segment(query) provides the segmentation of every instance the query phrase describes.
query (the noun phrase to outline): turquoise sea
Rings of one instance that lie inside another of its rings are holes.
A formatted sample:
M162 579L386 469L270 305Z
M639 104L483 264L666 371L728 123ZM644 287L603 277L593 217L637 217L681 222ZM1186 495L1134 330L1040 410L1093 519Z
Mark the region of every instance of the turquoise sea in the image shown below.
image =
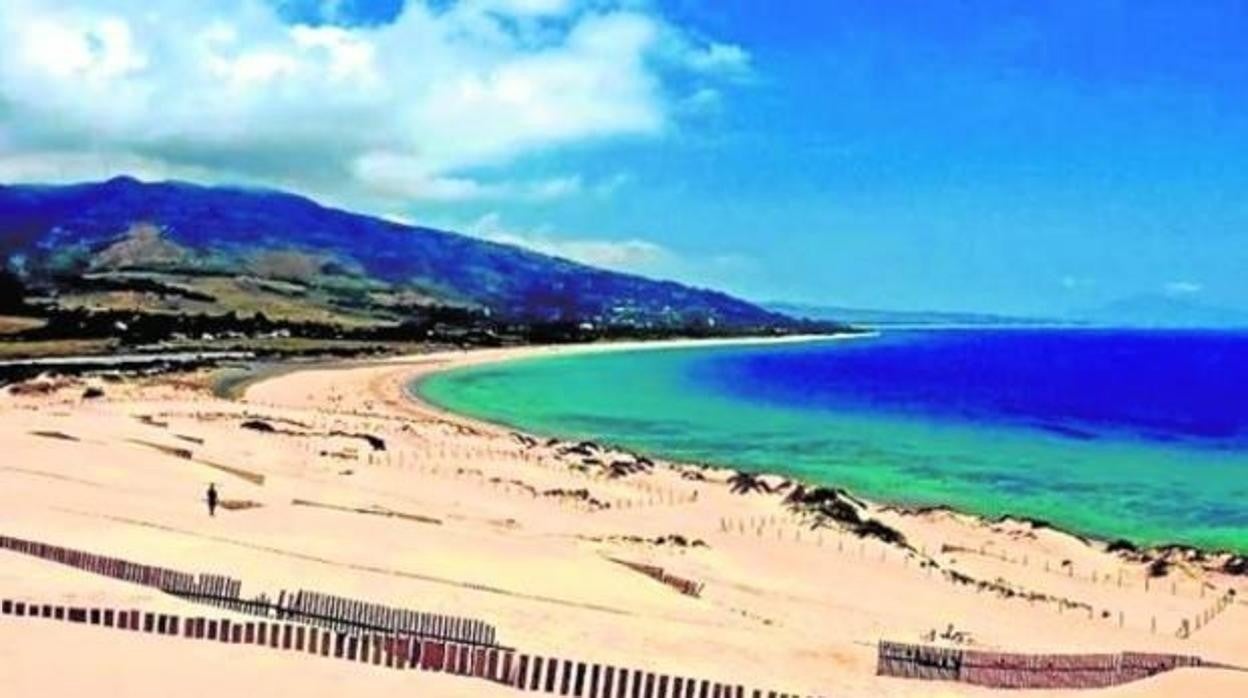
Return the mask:
M606 442L664 457L784 474L813 483L843 487L878 500L915 505L943 505L990 516L1010 514L1040 519L1088 535L1147 543L1175 542L1248 553L1248 334L1207 332L1143 332L1087 330L890 331L879 336L783 344L651 349L536 358L461 369L429 377L412 387L425 399L452 410L540 434Z

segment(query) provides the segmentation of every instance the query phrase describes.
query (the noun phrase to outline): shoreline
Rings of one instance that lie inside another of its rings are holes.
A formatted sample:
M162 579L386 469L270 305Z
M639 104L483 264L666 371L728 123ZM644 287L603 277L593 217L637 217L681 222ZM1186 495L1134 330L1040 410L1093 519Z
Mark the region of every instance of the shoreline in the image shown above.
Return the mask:
M1248 567L1248 551L1171 541L1147 543L1128 537L1113 537L1062 525L1043 518L1006 511L997 515L982 514L945 503L920 504L880 497L864 497L839 485L805 481L799 477L762 469L754 470L714 462L694 463L671 458L663 454L616 443L595 437L591 441L615 450L643 455L666 467L703 469L736 474L741 473L790 481L812 488L836 489L880 508L892 508L910 515L932 512L943 512L972 518L988 524L1017 522L1048 529L1077 538L1088 545L1106 548L1116 546L1123 551L1138 555L1190 554L1228 558ZM454 411L425 399L419 392L419 385L434 375L471 367L569 355L629 351L682 349L720 346L782 344L818 341L840 341L878 337L883 330L859 334L839 335L812 335L775 338L731 338L708 340L676 340L642 341L564 346L534 346L509 349L506 355L472 356L486 350L467 350L462 361L433 354L442 362L438 368L420 372L404 383L403 395L424 409L467 426L503 433L520 433L532 438L571 441L567 436L556 434L536 434L516 425L493 421Z
M436 352L375 360L295 365L259 375L230 400L214 393L212 371L124 378L42 378L0 391L2 535L189 573L206 573L241 580L245 599L298 590L434 614L479 619L498 629L500 642L523 653L740 685L776 685L792 695L917 698L935 693L972 698L998 694L992 690L879 675L879 648L891 642L1027 655L1144 652L1199 656L1211 664L1248 666L1248 575L1228 576L1176 555L1162 572L1061 531L1018 520L990 520L949 510L882 506L834 488L806 488L793 478L654 459L599 444L540 438L413 400L405 390L415 377L465 364L542 354L681 346L683 342ZM123 635L113 642L90 626L26 625L0 618L0 647L24 647L24 657L47 658L67 650L99 657L98 666L75 674L97 684L117 672L144 671L156 651L168 676L230 660L245 672L265 659L227 645L186 645ZM166 593L0 551L0 582L7 598L69 606L82 603L193 616L204 610ZM422 672L393 675L344 664L292 656L274 684L312 698L352 692L409 690L484 698L492 687L449 676L446 690ZM1097 694L1122 698L1161 695L1244 695L1248 673L1184 669ZM29 672L0 667L0 682L55 696L63 677L46 677L32 658ZM215 482L223 507L210 517L201 496Z

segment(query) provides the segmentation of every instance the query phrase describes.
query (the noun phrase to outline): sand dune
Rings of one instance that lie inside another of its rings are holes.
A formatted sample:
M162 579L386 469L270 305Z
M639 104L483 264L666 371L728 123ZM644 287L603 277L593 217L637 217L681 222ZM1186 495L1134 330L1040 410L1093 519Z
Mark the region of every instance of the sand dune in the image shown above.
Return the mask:
M866 503L868 515L905 534L912 551L834 528L815 530L783 505L783 494L734 494L726 483L732 472L664 464L616 477L560 444L548 447L408 400L402 386L418 373L543 350L509 349L302 369L251 384L239 400L212 398L206 378L103 383L104 399L82 400L82 384L49 393L0 397L0 533L182 570L226 574L244 581L243 595L301 588L438 613L473 616L495 625L505 644L536 653L825 696L991 695L987 688L876 677L876 643L882 639L916 643L953 625L970 648L1025 652L1172 652L1248 666L1248 581L1190 567L1144 584L1146 569L1072 536L1021 522L989 522L949 512L907 513ZM344 690L423 691L432 695L494 695L512 691L486 682L423 672L400 672L228 646L204 647L141 635L117 636L101 629L0 617L0 683L9 695L57 695L109 689L123 695L196 695L282 686L309 695L340 695ZM144 588L0 551L0 596L51 602L111 603L192 614L196 605ZM1189 669L1094 693L1114 695L1248 695L1248 673ZM1206 612L1231 588L1236 600L1184 639L1174 631ZM210 481L237 507L208 518L202 494ZM637 569L642 564L702 585L696 597ZM612 453L596 461L634 461L630 454Z

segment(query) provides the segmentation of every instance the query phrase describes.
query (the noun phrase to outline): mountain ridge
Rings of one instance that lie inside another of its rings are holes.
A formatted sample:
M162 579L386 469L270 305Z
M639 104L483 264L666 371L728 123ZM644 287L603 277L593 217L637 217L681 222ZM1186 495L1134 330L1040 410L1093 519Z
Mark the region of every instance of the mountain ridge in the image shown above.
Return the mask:
M1149 328L1190 328L1229 329L1248 328L1248 312L1222 306L1192 298L1170 295L1162 293L1154 293L1124 297L1094 308L1076 311L1076 315L1091 322Z
M736 328L793 326L793 319L722 292L603 269L517 247L429 227L404 224L323 205L307 197L277 190L232 186L207 186L178 181L144 182L126 175L104 181L64 185L0 185L0 263L33 283L54 287L65 278L140 272L231 277L243 272L265 282L295 283L327 292L334 303L361 301L382 294L480 310L497 317L530 322L582 322L649 327L712 326ZM141 257L145 245L165 250L159 262Z
M1016 316L978 312L904 310L888 310L777 301L761 303L763 307L793 317L821 321L832 320L868 326L964 326L983 327L1006 326L1032 326L1067 323L1062 319Z

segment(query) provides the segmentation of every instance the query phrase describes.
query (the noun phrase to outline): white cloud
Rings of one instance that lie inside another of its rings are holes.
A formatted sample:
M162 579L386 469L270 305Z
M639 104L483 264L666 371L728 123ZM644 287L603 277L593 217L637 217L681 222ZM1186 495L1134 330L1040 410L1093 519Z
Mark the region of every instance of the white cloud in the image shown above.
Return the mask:
M1164 284L1163 289L1166 294L1171 295L1192 295L1200 292L1204 289L1201 284L1189 281L1172 281Z
M204 169L191 166L173 166L162 161L124 152L83 150L79 151L41 151L0 154L0 182L28 180L51 184L71 183L82 179L84 172L107 176L118 173L128 173L141 179L154 180L179 178L184 179L211 179L211 173Z
M741 76L745 76L751 71L752 57L746 50L737 45L714 42L710 42L703 46L692 46L687 49L686 60L690 67L699 72L711 74L727 74Z
M593 266L635 273L649 271L672 259L672 253L662 246L650 241L639 239L612 240L588 238L569 238L555 235L548 230L518 231L504 225L499 213L490 213L464 227L464 232L490 241L522 247L542 253L588 264Z
M600 197L608 197L630 184L634 181L634 177L630 173L624 172L618 172L597 182L592 188L593 193Z
M539 201L551 200L575 195L582 190L582 182L580 176L564 176L525 183L519 187L519 197Z
M682 102L682 107L689 112L698 113L716 112L721 106L723 98L721 92L714 88L704 87L698 89L688 96Z
M583 187L579 176L568 176L529 181L484 182L471 178L440 175L419 159L386 153L373 153L358 158L353 165L353 177L372 191L406 200L451 202L462 201L511 199L525 201L547 201L577 194Z
M767 282L764 271L753 257L730 251L702 250L684 253L644 237L613 238L568 234L549 225L533 226L516 226L506 222L500 213L492 212L474 219L445 219L434 223L433 227L455 230L487 240L515 246L597 267L655 278L676 279L693 285L745 293L751 286Z
M561 16L572 10L575 4L572 0L478 0L478 5L483 9L496 12L515 17L538 16Z
M313 27L297 26L291 29L291 36L297 46L303 49L319 49L323 51L329 80L334 83L357 81L369 86L376 86L383 80L377 71L376 60L376 47L370 42L347 30L336 27Z
M91 24L74 26L48 18L36 18L9 48L19 60L44 67L49 74L59 79L74 79L86 82L97 82L120 78L144 69L149 64L146 55L136 46L129 23L113 17L103 17Z
M420 223L407 214L396 212L388 212L379 215L381 218L388 221L402 225L415 227L420 225Z
M676 65L702 73L732 72L750 61L738 47L691 39L644 4L626 0L463 0L435 11L427 3L410 1L394 22L381 26L289 26L265 0L166 0L157 4L146 0L2 0L0 14L0 132L6 135L0 170L7 180L62 179L98 178L126 171L289 186L317 195L327 194L376 210L392 210L406 199L458 200L511 198L539 201L579 192L581 182L574 175L538 182L480 181L472 172L502 167L521 157L555 148L615 137L659 134L671 119L665 74ZM674 58L667 46L671 36L683 37L684 54ZM342 8L331 1L321 14L331 16Z

